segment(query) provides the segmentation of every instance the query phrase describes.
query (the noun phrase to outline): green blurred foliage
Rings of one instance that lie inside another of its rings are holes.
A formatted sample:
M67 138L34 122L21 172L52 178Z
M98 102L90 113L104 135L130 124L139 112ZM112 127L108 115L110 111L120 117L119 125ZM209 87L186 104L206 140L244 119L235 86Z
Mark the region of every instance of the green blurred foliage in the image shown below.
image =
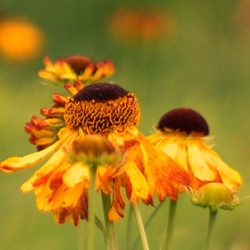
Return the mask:
M249 161L250 135L249 131L250 121L249 117L250 41L248 34L242 34L241 23L236 21L235 17L241 1L196 1L126 1L126 6L143 6L166 9L174 16L177 22L176 35L172 40L166 37L150 43L130 43L117 38L109 32L108 25L110 17L115 9L125 5L122 1L38 0L29 1L19 0L3 0L0 7L14 15L20 15L28 17L42 29L47 38L46 46L41 56L29 63L17 64L0 60L0 96L1 116L0 155L1 159L14 155L22 155L35 151L34 147L27 141L28 135L23 132L23 125L34 115L39 115L39 108L51 106L51 93L63 91L61 87L45 86L37 76L37 70L43 67L42 59L45 54L53 59L74 54L85 55L97 60L108 58L115 62L117 70L111 80L119 84L137 95L141 105L142 115L140 128L143 133L148 134L154 130L154 126L161 115L170 109L183 106L195 109L205 116L210 126L211 135L215 135L215 149L229 165L238 170L243 176L244 184L239 190L239 196L243 198L249 195L250 181ZM11 250L52 249L77 249L77 230L69 223L62 225L55 224L51 215L38 212L36 208L33 194L22 195L19 191L20 185L33 173L34 168L20 172L7 175L0 172L1 186L0 197L1 201L0 214L1 233L0 238L1 249ZM212 244L212 250L245 250L250 248L250 240L249 199L244 199L241 206L230 212L220 211L216 224ZM185 193L179 200L173 249L201 249L204 240L208 215L208 211L192 205L188 197ZM156 249L158 236L162 234L167 213L167 205L159 211L153 224L149 229L149 239L152 249ZM126 245L126 222L120 221L116 225L121 245ZM154 208L141 205L144 221L151 214ZM102 236L97 234L96 249L102 249ZM134 223L132 231L136 239L137 228ZM86 234L84 222L83 230Z

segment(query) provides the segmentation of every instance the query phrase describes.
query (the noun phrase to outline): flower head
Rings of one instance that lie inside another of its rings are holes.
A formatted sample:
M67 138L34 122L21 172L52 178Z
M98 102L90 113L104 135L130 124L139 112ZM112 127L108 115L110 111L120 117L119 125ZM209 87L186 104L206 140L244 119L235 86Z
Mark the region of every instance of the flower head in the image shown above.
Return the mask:
M135 128L139 121L140 113L139 105L135 95L114 84L106 83L95 83L82 88L73 96L65 99L60 97L55 103L64 103L48 110L45 121L56 118L54 114L60 114L59 119L62 122L56 132L50 134L53 138L50 145L46 145L41 151L22 157L12 157L2 162L0 166L3 171L10 172L30 167L47 158L47 162L27 181L23 185L21 189L24 193L34 189L38 208L45 211L51 211L55 216L57 222L64 223L69 215L76 226L80 218L87 219L88 197L88 189L94 163L96 183L96 190L104 193L113 195L113 202L109 214L110 220L115 220L123 216L123 211L125 204L121 191L124 186L127 196L132 204L136 204L140 198L147 204L152 204L152 198L155 193L161 201L167 196L173 199L177 199L178 192L183 192L183 186L189 184L189 175L176 163L159 150L155 149L143 135ZM39 140L33 140L34 144L41 145ZM35 126L34 135L38 133ZM45 134L47 139L49 138L49 134ZM53 140L56 133L57 140Z
M197 112L191 109L185 108L178 108L165 113L160 119L157 125L158 132L156 134L149 136L150 141L178 163L190 174L191 180L191 187L197 190L200 186L210 182L219 182L224 184L228 189L233 190L242 184L242 180L239 173L228 166L211 147L208 142L212 139L208 138L209 130L206 120Z
M64 58L59 58L53 63L49 57L44 58L45 69L40 70L38 73L40 77L50 81L54 83L79 81L82 83L86 83L99 81L104 79L108 77L114 73L115 69L114 64L110 60L106 60L100 61L96 63L89 58L82 56L72 56Z
M232 210L237 206L240 204L239 198L237 197L235 193L228 189L224 184L216 182L212 182L204 185L199 189L198 190L194 190L191 192L191 196L192 202L196 205L203 207L207 207L214 211L215 210L219 209L219 208L227 210Z

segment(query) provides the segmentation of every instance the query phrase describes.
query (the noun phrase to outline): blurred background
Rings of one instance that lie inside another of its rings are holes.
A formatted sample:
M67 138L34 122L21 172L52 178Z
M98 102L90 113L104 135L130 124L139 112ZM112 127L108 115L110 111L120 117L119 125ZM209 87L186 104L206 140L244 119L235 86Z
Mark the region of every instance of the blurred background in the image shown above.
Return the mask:
M51 106L51 94L55 92L64 92L63 87L45 86L37 75L37 71L43 67L43 57L47 54L53 61L57 58L72 55L85 55L95 60L110 59L116 64L116 73L109 79L137 95L140 103L142 115L139 129L145 134L152 132L160 116L171 109L179 107L189 107L198 111L207 119L210 129L210 134L214 136L215 149L227 163L242 174L244 183L238 192L243 204L232 211L219 211L212 242L212 249L250 250L250 200L246 198L250 193L250 133L249 102L250 86L250 0L175 1L171 0L138 1L62 0L35 0L31 1L19 0L2 0L0 6L0 130L0 160L16 155L21 156L36 150L28 141L28 136L22 128L32 115L39 115L39 108ZM1 249L11 250L52 249L64 250L69 249L77 249L77 234L84 234L86 222L80 230L68 223L60 226L53 222L52 214L37 212L33 193L23 195L19 190L21 184L33 173L33 169L7 175L0 172L1 187L0 192L0 225L1 229L0 238ZM205 236L208 214L208 210L193 206L185 193L179 199L173 249L202 249ZM153 224L149 229L149 239L152 249L156 249L158 236L162 233L167 213L167 205L159 211ZM125 244L126 224L123 220L116 224L120 244ZM155 208L141 206L144 221ZM103 242L101 237L96 243L96 249L102 249ZM137 228L134 224L132 234L137 235Z

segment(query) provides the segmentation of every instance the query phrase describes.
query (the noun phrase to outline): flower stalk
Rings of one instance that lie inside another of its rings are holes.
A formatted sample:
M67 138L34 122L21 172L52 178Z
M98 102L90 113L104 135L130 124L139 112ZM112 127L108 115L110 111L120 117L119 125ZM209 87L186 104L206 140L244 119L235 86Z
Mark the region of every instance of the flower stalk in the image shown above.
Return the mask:
M212 232L213 232L214 225L217 215L218 210L214 210L210 208L209 211L209 219L208 223L207 232L205 243L204 250L209 250L210 248L210 244L212 236Z
M141 238L141 242L143 247L143 250L149 250L149 248L146 234L145 230L141 216L138 206L139 205L133 205L133 209L137 223L139 231L139 233Z
M102 192L101 194L102 196L102 201L103 207L104 217L106 228L106 237L105 235L106 241L106 249L109 250L118 250L118 245L116 237L114 225L112 221L108 219L108 213L111 206L111 204L110 195L107 195Z
M88 245L88 250L93 250L94 248L94 243L95 225L95 177L94 179L96 172L95 174L96 167L94 163L91 169L90 179L89 196L89 209L88 218L89 226Z

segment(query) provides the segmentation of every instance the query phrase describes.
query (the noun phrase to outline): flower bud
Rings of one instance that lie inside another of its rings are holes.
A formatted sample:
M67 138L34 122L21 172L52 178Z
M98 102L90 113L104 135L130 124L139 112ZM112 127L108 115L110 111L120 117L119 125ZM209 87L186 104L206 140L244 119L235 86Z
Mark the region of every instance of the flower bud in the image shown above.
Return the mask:
M196 205L204 207L209 207L212 211L219 209L219 208L227 210L232 210L237 206L240 204L239 198L223 184L221 183L216 182L212 182L202 186L199 190L195 191L192 192L192 196L191 198L193 203Z

